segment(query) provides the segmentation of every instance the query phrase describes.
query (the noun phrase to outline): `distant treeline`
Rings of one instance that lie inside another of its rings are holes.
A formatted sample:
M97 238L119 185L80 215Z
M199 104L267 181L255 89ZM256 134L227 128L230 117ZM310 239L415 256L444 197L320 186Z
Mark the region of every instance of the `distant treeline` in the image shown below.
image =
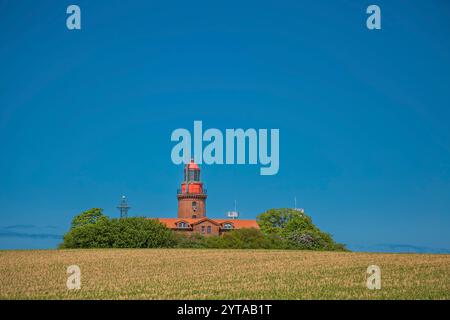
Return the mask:
M210 248L233 249L290 249L313 250L340 251L346 250L344 245L336 243L330 235L319 230L312 222L310 217L299 211L291 209L272 209L256 217L261 230L252 228L229 231L221 236L210 236L206 237L196 233L188 235L173 232L157 220L138 217L119 219L111 219L104 215L102 209L94 208L84 212L73 218L71 229L64 237L64 241L59 248Z

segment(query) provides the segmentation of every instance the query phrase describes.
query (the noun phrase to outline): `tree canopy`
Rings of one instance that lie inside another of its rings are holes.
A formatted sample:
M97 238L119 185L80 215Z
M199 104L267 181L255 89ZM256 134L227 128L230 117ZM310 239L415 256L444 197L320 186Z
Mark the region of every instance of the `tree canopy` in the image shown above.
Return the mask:
M84 212L74 218L72 224L72 228L64 237L64 242L59 246L62 248L142 248L173 247L175 244L175 237L173 233L158 221L140 217L136 217L123 219L110 219L102 214L102 210L95 208Z
M72 221L71 226L72 229L86 225L90 224L94 224L98 222L105 221L109 219L103 214L103 210L100 208L93 208L88 210L87 210L78 215L74 217Z
M310 216L301 211L289 208L284 208L280 209L271 209L261 214L256 218L262 232L266 235L275 235L280 237L287 241L290 247L301 249L324 250L346 250L344 245L335 242L330 234L324 232L314 225Z

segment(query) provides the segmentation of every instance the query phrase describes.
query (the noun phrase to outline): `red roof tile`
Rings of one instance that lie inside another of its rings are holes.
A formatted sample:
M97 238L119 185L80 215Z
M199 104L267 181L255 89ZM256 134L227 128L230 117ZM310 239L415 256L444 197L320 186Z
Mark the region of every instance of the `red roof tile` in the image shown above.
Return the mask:
M256 220L226 219L213 219L205 217L206 218L199 218L195 219L191 218L154 218L164 224L169 228L176 228L176 223L184 221L191 225L197 224L202 222L206 220L221 225L227 222L232 224L234 227L234 229L250 228L254 228L259 229L259 225L257 224Z

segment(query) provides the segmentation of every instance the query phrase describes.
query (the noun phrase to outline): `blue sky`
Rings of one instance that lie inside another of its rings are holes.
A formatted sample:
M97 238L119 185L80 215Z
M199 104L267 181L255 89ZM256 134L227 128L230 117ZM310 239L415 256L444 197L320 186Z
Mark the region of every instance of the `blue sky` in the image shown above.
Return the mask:
M304 207L315 223L342 243L364 245L381 243L450 248L450 61L450 4L446 1L214 1L109 1L0 1L0 248L54 248L74 215L90 207L102 207L109 216L119 216L116 207L122 194L126 194L132 207L131 216L176 217L176 191L182 178L182 168L171 163L171 132L178 127L193 130L193 120L202 120L204 128L280 128L280 172L274 176L260 176L258 166L202 166L202 174L208 189L207 213L212 217L222 217L237 201L241 217L250 219L269 208L292 207L296 195L299 207ZM382 8L382 31L370 31L365 27L367 5L374 3ZM73 2L81 7L82 31L68 31L65 24L67 6Z

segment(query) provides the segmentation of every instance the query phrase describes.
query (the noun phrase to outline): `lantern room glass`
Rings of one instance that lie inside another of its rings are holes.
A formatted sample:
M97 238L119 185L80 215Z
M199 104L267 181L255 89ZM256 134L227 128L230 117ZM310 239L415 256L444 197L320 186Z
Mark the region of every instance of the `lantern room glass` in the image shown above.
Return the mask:
M198 182L200 181L200 171L198 170L188 170L188 181L193 182L191 181ZM184 179L186 182L186 175L185 173Z

